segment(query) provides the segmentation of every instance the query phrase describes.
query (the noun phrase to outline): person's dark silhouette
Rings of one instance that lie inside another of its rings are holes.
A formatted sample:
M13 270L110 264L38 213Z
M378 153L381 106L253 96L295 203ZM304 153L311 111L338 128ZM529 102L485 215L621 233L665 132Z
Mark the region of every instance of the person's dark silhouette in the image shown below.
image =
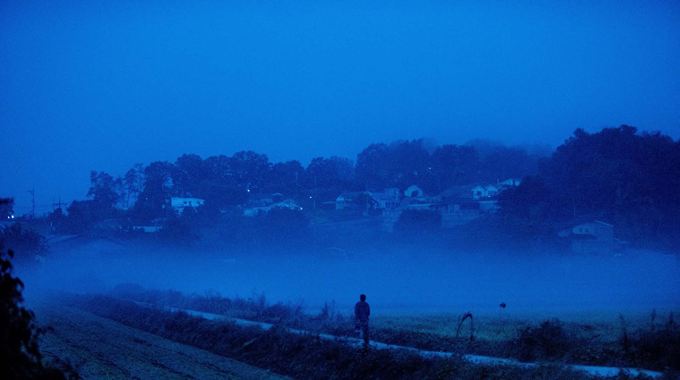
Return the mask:
M354 315L355 313L355 324L356 328L360 331L363 338L364 344L364 348L368 348L369 344L369 325L370 307L366 300L366 295L362 294L360 296L360 301L355 304Z

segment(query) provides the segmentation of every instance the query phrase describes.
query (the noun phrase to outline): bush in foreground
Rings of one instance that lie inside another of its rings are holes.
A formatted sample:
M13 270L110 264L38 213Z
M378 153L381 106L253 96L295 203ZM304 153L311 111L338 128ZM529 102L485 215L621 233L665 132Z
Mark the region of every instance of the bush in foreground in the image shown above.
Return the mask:
M33 312L22 306L23 298L22 294L23 282L12 274L12 263L13 253L10 249L6 252L0 248L0 378L5 379L66 379L66 374L61 370L44 365L38 344L38 338L41 331L36 324ZM76 373L67 373L72 378L77 378Z

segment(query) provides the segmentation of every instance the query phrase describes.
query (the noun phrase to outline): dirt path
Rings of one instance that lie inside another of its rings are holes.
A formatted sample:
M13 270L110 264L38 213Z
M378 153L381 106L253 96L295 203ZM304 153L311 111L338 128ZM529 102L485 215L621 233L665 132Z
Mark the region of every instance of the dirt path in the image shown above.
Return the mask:
M50 326L53 330L47 333L41 340L41 350L48 359L56 357L69 361L84 379L274 379L283 379L283 377L255 367L196 348L159 337L74 308L52 305L48 307L37 307L35 311L41 325Z

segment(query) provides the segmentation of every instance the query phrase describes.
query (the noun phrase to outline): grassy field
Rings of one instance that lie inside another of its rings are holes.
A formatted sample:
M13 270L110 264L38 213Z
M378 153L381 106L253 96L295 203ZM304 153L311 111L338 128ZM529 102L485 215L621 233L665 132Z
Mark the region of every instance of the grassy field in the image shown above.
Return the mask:
M572 315L564 320L546 319L541 316L522 318L494 315L473 316L474 328L471 340L469 320L462 325L460 336L456 335L460 316L449 314L417 315L377 315L372 320L372 339L386 343L431 350L514 358L524 361L536 361L644 368L670 372L680 371L680 327L671 314L651 314L618 317L614 314ZM216 295L202 296L194 295L188 296L174 291L153 291L129 288L114 292L117 297L151 303L156 305L203 311L233 317L265 322L316 332L322 332L340 336L355 336L353 324L349 316L337 313L331 305L317 314L304 313L300 306L280 304L268 304L263 297L252 299L230 299Z
M596 340L600 342L614 343L620 340L623 326L633 331L649 327L653 324L660 328L667 320L669 315L658 316L652 324L650 315L634 314L626 317L598 314L583 314L577 318L571 319L560 319L564 329L568 330L576 339ZM372 321L374 329L379 329L398 331L414 331L444 338L455 338L461 315L446 314L403 315L394 314L377 316ZM483 315L474 315L474 339L494 342L501 342L514 339L519 332L536 325L545 320L541 317L511 317L500 315ZM470 337L470 324L467 320L460 328L460 337Z
M514 365L474 365L457 355L447 358L423 357L415 353L402 350L390 350L378 349L362 350L347 345L340 341L319 339L315 334L294 334L283 328L276 327L266 330L252 326L242 326L227 320L210 320L180 312L173 312L105 296L82 296L69 300L71 304L100 316L140 330L146 331L173 341L194 346L222 356L228 357L295 378L355 379L360 378L383 379L483 379L577 379L588 378L583 374L554 364L522 369Z

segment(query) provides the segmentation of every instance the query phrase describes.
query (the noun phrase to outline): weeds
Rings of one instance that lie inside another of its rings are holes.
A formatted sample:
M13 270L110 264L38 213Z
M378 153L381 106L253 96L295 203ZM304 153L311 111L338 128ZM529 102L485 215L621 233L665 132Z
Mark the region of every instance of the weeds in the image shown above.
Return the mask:
M633 333L629 333L625 327L622 328L620 342L622 350L627 361L640 366L646 366L652 368L680 370L680 329L674 318L673 313L669 314L667 321L659 327L656 323L657 315L654 311L650 317L650 325L646 328L641 328Z
M543 321L538 327L528 327L520 331L514 343L517 357L523 361L531 361L539 359L546 360L555 360L565 358L569 352L573 350L576 344L574 337L568 334L559 320L555 319Z
M660 323L658 314L654 311L650 316L649 322L632 331L623 317L619 317L621 326L618 338L614 339L603 338L593 330L593 326L569 325L554 319L521 328L514 337L510 336L505 340L482 338L477 336L471 341L467 336L455 337L458 326L471 317L461 318L450 334L428 332L417 324L408 328L398 327L372 327L372 338L378 341L428 350L471 353L496 356L511 356L525 361L540 360L614 366L636 366L659 370L680 370L680 328L671 314L665 323ZM334 303L326 303L318 314L310 315L303 312L302 304L269 304L263 294L255 294L248 298L226 298L214 293L207 293L203 295L184 295L175 291L161 291L147 290L135 285L124 285L116 288L113 293L117 297L156 305L160 307L172 307L195 310L293 327L316 333L324 332L339 336L354 336L353 325L347 322L347 318L336 311ZM470 322L471 333L475 332ZM438 320L432 323L446 323Z
M289 333L280 326L265 331L256 327L244 327L228 322L207 320L190 316L185 313L175 313L138 306L134 303L101 296L75 298L75 305L103 317L179 342L200 348L283 374L298 378L356 379L362 378L381 379L411 379L415 378L460 379L501 378L528 379L548 378L555 379L573 379L584 378L580 374L554 366L525 369L510 367L484 367L471 365L458 357L447 359L425 359L412 353L383 350L358 351L339 342L325 341L314 335L298 335Z

